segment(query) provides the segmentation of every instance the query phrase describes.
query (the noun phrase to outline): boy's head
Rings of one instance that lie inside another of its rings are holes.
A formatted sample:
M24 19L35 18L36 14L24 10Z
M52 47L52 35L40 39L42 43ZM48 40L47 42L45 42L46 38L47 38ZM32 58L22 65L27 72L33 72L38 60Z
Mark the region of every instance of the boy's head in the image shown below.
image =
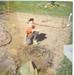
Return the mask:
M33 25L34 21L34 18L30 18L28 22L29 25Z
M29 21L34 21L34 18L30 18Z
M30 18L28 21L28 23L31 22L35 21L34 20L34 18Z

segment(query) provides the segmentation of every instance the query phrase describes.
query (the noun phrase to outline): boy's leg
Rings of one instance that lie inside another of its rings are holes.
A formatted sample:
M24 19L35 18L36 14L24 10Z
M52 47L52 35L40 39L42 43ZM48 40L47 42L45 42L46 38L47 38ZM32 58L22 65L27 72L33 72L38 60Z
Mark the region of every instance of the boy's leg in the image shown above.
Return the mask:
M32 44L32 42L35 44L37 44L37 37L39 33L40 32L36 32L36 30L32 35L31 37L26 37L26 42L28 45Z
M31 38L27 37L26 40L26 44L29 45L33 42L32 41Z
M39 33L40 32L36 32L36 30L33 34L33 43L36 44L37 44L37 37Z

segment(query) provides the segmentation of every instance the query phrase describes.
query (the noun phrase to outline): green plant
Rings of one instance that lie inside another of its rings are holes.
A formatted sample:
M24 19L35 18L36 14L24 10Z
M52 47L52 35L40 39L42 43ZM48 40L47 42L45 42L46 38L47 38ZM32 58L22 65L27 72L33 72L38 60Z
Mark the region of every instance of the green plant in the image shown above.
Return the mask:
M60 63L60 68L57 69L57 75L72 75L72 62L70 62L68 58L65 56L64 57L64 58L61 64Z

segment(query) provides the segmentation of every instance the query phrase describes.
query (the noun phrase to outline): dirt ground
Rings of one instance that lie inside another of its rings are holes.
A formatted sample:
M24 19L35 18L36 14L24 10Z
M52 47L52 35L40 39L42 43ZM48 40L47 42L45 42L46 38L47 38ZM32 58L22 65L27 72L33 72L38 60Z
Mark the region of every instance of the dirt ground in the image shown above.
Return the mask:
M6 24L7 29L10 33L12 37L12 40L10 44L6 46L10 47L9 48L9 51L11 55L16 56L18 55L18 49L23 47L25 45L24 42L25 27L27 26L27 20L28 22L29 18L33 18L35 19L35 23L36 23L40 24L36 27L40 30L39 31L40 37L38 43L40 44L38 45L43 45L50 49L54 54L53 65L54 63L54 68L56 68L59 64L63 58L64 52L63 54L64 49L63 49L65 44L66 44L68 43L70 39L69 40L70 34L70 30L71 28L66 26L67 24L67 19L64 17L57 17L46 15L32 14L28 13L15 12L11 13L8 13L5 15L7 19ZM45 26L40 26L43 25Z

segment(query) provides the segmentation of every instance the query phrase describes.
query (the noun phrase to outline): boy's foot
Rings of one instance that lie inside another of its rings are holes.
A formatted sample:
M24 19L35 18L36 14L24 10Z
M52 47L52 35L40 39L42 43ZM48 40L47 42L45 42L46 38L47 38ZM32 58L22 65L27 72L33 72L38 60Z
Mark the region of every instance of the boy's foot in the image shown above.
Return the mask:
M67 24L67 27L71 26L69 25L71 24Z
M38 44L36 40L33 40L33 44L37 45Z

